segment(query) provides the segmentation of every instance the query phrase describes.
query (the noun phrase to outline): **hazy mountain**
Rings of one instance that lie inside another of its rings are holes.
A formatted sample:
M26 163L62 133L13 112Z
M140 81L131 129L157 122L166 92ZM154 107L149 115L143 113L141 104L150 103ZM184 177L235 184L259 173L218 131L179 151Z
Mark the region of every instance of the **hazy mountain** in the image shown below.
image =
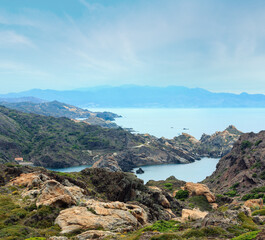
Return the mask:
M196 108L223 107L265 107L265 95L261 94L253 94L243 93L239 94L225 93L215 93L199 88L190 88L174 86L164 87L137 86L131 85L127 85L125 86L113 87L107 86L74 90L63 91L35 89L18 93L12 93L0 96L4 98L26 97L31 96L51 101L55 100L80 106L93 107L162 107Z
M30 97L21 97L9 98L11 97L4 98L0 98L0 102L15 103L25 102L38 103L43 103L47 101L38 98L29 96Z

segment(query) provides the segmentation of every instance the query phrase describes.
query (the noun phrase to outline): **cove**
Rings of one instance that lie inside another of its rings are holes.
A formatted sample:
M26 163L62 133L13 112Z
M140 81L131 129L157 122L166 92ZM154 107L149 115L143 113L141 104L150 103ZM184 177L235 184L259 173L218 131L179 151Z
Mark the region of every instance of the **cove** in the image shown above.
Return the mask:
M86 168L89 168L93 165L83 165L79 166L76 166L64 168L47 168L48 170L60 172L79 172Z
M168 164L158 165L140 166L144 170L144 174L136 174L138 178L143 179L145 184L150 180L166 180L169 176L174 176L178 179L188 182L199 182L203 180L214 172L219 159L213 158L201 158L203 159L187 164ZM134 173L139 167L138 167L133 169Z

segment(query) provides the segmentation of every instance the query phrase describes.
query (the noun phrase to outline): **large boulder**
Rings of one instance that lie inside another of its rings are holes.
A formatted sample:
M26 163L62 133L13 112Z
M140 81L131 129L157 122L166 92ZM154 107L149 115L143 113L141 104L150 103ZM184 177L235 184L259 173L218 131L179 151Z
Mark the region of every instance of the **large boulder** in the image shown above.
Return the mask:
M197 183L187 182L184 187L185 188L183 189L188 191L190 196L196 195L197 196L201 196L201 195L205 196L208 202L210 203L214 203L216 200L215 196L213 194L207 186L203 184Z
M43 184L43 182L48 180L50 178L44 174L38 172L34 172L32 173L23 173L19 176L13 179L10 183L11 185L27 187L38 187Z
M244 203L244 207L245 206L251 209L257 209L255 208L262 209L263 205L263 199L261 198L259 199L252 199L248 200Z
M37 207L41 205L52 206L61 207L65 207L73 205L76 205L76 200L69 190L61 184L58 182L54 180L49 180L44 183L39 196L37 200L36 205Z
M95 230L99 229L121 232L133 230L147 223L147 215L144 209L136 205L127 204L120 202L102 202L94 200L89 200L86 205L86 207L74 207L66 209L61 211L58 217L56 218L55 223L59 225L62 230L62 234L66 233L70 233L74 231L81 230Z
M189 210L191 209L183 209L182 211L182 215L181 219L183 222L188 221L192 221L200 219L204 219L205 217L208 213L209 212L204 212L197 209Z

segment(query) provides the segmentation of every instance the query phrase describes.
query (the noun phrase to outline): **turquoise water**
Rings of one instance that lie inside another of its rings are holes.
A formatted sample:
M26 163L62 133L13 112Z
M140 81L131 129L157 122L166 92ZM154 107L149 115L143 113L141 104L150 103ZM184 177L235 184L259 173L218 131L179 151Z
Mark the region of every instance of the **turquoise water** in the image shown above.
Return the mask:
M132 108L126 109L128 108L94 109L89 108L89 110L96 111L108 111L116 113L123 116L122 118L117 118L115 122L119 125L126 128L133 128L136 132L143 133L148 133L157 137L161 137L172 138L184 132L188 133L199 139L203 133L210 134L214 133L216 131L221 131L230 125L235 125L240 130L244 132L258 132L265 129L265 108L256 109L242 108L225 108L187 109L173 109L169 108L165 109L144 109L138 108L134 109ZM187 128L189 130L183 130L183 128Z
M195 182L199 182L203 180L214 172L216 168L216 164L218 163L219 159L207 158L202 158L202 159L193 163L187 164L174 164L158 165L144 166L140 167L146 172L142 174L136 174L138 178L143 179L145 183L149 181L150 180L164 180L171 176L175 176L177 179L186 181ZM135 172L138 168L135 168L134 171Z
M84 165L80 166L77 166L65 168L46 168L53 171L64 172L79 172L86 168L89 168L93 165Z

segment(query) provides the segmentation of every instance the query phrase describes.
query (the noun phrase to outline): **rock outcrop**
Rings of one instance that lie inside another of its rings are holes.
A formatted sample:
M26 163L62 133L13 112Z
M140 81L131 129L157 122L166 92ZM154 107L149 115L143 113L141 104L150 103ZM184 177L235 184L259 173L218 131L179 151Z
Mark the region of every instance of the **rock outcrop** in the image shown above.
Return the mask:
M181 219L183 222L188 221L192 221L200 219L204 219L205 217L208 213L209 212L204 212L197 209L191 209L193 210L187 209L183 209L182 211L182 215Z
M213 194L208 187L204 184L197 183L187 182L183 188L183 189L188 191L190 196L196 195L197 196L205 196L208 202L210 203L214 203L216 200L215 196Z
M240 138L234 145L232 151L221 159L217 165L216 171L209 177L206 178L203 182L207 184L211 189L219 193L223 194L228 192L232 189L238 193L236 194L249 193L253 188L265 186L265 131L262 131L256 134L252 133L243 134Z
M61 227L62 231L61 233L70 233L74 231L81 230L89 230L93 229L95 230L100 228L106 230L110 230L118 232L130 231L136 229L141 226L147 223L147 214L144 209L140 207L135 205L127 204L120 202L101 202L94 200L90 200L86 203L86 207L74 207L66 209L61 211L58 217L56 218L55 223Z
M43 205L48 206L64 207L74 205L77 203L76 200L68 189L55 180L49 180L45 182L44 182L43 186L40 192L40 194L37 200L36 205L39 206Z
M245 206L251 209L262 209L263 205L263 199L261 198L259 199L252 199L248 200L244 203L244 207Z

